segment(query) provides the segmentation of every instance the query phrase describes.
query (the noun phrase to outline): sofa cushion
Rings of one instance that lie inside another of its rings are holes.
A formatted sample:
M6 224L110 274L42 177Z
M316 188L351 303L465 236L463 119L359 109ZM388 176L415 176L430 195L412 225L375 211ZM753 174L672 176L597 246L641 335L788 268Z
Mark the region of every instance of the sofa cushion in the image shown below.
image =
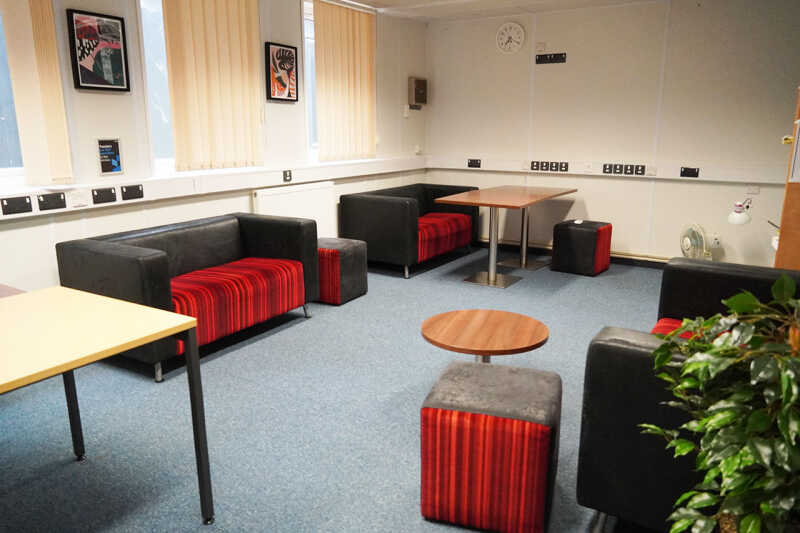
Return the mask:
M432 212L418 218L418 261L420 262L460 247L468 245L471 241L472 235L472 218L468 215L457 213L450 213Z
M682 324L682 320L670 318L661 318L652 329L650 333L655 334L666 335L679 328ZM685 332L680 335L681 338L691 338L692 334L691 332Z
M99 240L164 251L168 255L169 276L173 277L206 268L238 260L244 257L239 222L236 216L224 215L168 225L95 237L94 240Z
M191 272L171 278L172 299L175 312L197 318L197 330L198 344L203 345L298 307L305 303L305 289L302 263L297 260L257 258L250 257L221 265ZM179 344L178 353L182 353L182 345Z

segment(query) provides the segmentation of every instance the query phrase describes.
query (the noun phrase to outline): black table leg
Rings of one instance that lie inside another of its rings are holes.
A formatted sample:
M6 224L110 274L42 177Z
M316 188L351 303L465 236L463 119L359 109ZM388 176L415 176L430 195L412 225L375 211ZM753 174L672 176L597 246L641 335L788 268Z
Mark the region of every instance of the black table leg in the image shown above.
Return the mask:
M65 390L66 399L68 410L74 453L78 461L83 461L85 458L85 450L82 431L79 408L73 370L62 373Z
M195 327L178 335L184 342L186 362L190 396L196 458L201 505L201 510L205 524L212 524L214 520L213 501L212 497L209 461L201 380L196 332Z

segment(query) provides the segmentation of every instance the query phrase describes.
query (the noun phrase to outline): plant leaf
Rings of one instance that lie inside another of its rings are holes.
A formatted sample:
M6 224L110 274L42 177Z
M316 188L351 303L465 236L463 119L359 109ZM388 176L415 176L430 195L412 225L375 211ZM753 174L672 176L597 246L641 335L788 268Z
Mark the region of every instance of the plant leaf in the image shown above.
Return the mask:
M756 310L761 304L757 298L753 294L748 291L744 291L738 294L721 302L729 308L729 309L739 314L747 314Z
M675 448L674 453L674 457L684 456L694 450L696 447L695 443L692 442L685 439L672 439L667 445L667 449L671 448Z
M661 368L671 361L672 357L672 351L670 343L666 342L658 347L653 353L654 359L654 368L657 369Z
M794 447L799 431L800 433L800 415L791 406L782 409L777 418L779 430L786 441Z
M722 411L716 413L707 419L706 426L707 429L718 429L728 425L735 421L739 416L739 411L730 409Z
M765 382L773 382L778 380L779 372L778 366L775 360L769 356L762 356L752 360L750 369L751 373L751 384L754 385Z
M796 287L795 281L786 274L781 274L781 275L772 286L771 290L774 300L780 303L787 303L794 296Z
M670 528L669 533L679 533L684 531L690 527L696 520L692 518L686 518L677 521L673 523L672 527Z
M725 478L734 475L732 474L740 468L741 457L738 453L723 460L720 464L719 468Z
M695 495L699 492L695 490L691 490L682 494L675 503L673 507L677 507L690 498Z
M753 438L748 441L748 447L757 461L764 466L767 467L771 466L773 452L771 444L768 440L761 438Z
M798 394L798 387L797 378L794 370L788 368L781 371L781 390L783 406L786 407L791 405L796 401Z
M748 417L746 430L748 434L761 433L767 430L771 425L772 420L767 409L760 409L752 412Z
M717 525L717 521L713 518L705 516L696 520L692 528L691 533L711 533Z
M739 524L739 533L761 533L761 519L758 514L752 513L742 518Z
M706 492L702 492L693 496L688 502L687 507L691 509L698 509L708 507L715 504L719 502L719 497L715 495Z

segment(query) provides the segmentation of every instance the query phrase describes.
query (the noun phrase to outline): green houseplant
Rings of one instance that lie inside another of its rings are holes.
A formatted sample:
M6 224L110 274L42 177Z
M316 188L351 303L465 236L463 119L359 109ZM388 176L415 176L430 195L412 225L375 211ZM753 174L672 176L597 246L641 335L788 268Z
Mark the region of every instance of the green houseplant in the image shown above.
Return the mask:
M723 302L730 312L707 318L684 319L681 327L663 338L664 342L653 352L655 372L666 383L674 398L667 404L687 411L690 420L678 428L665 428L641 423L642 432L663 436L676 457L696 453L696 467L704 479L680 496L669 519L672 523L670 533L685 531L701 533L737 531L741 533L799 531L800 503L800 394L798 387L800 372L800 300L795 298L795 282L784 274L772 287L773 302L762 303L752 293L742 292ZM692 334L690 339L679 338L685 332Z

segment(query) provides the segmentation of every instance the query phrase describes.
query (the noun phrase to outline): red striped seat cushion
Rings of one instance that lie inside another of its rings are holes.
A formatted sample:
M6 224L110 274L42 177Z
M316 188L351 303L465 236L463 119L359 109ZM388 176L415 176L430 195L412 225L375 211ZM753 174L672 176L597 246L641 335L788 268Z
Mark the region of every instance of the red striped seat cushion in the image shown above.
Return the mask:
M472 220L470 216L458 213L446 213L432 212L418 218L418 261L421 262L433 257L466 245L470 243L472 235Z
M652 334L666 335L679 328L682 324L682 320L670 318L660 318L651 331ZM692 334L691 332L685 332L680 335L681 338L691 338Z
M197 329L198 345L203 345L305 304L305 293L302 263L296 260L257 258L251 257L225 264L180 275L171 279L172 299L175 312L197 318ZM178 353L183 353L183 345L179 343Z
M434 408L422 408L421 415L422 470L421 512L425 518L494 531L544 531L544 525L550 433L549 427L526 421L481 414Z
M340 257L339 250L334 249L318 248L319 266L319 276L320 292L319 301L330 304L338 305L341 304L341 287L340 264Z

